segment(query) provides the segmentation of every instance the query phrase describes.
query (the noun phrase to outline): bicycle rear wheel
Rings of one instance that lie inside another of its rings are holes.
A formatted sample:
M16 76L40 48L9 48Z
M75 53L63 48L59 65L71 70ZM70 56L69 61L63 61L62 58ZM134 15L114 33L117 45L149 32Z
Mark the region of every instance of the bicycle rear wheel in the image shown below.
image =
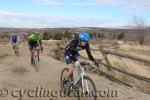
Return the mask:
M14 51L15 55L19 57L19 52L18 51Z
M93 81L90 77L86 76L83 76L83 81L81 80L79 81L78 86L78 91L79 97L78 95L78 100L97 100L96 89L96 87Z
M19 56L19 50L18 46L15 46L14 48L14 52L16 56Z
M65 82L66 75L69 70L68 68L64 68L61 72L60 83L61 89L63 89L64 85L64 80Z
M70 80L70 82L69 86L66 87L65 85L67 84L64 84L64 82L66 78L67 72L70 70L67 68L65 68L61 71L60 84L61 89L65 95L69 95L72 91L72 86L71 82L73 82L73 73L71 76L69 82Z
M34 66L37 73L38 71L38 59L35 55L33 62L34 62Z

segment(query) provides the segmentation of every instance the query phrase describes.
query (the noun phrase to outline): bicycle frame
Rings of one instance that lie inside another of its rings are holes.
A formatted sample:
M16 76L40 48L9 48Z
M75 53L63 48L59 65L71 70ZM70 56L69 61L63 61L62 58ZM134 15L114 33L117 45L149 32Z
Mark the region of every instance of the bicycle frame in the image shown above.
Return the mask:
M86 86L84 86L84 83L83 78L85 74L83 66L80 64L79 63L78 70L78 75L79 73L78 78L77 81L76 79L73 85L74 89L76 87L80 80L81 78L83 91L82 91L84 94L85 90L86 87L88 93L89 91L88 85L86 80ZM80 71L80 75L79 72L79 70Z

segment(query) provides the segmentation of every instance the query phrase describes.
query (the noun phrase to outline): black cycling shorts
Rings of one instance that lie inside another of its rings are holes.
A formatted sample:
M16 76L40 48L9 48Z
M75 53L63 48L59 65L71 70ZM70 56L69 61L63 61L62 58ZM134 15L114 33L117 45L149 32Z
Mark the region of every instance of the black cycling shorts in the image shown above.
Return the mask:
M33 50L39 46L39 44L36 40L36 42L29 41L28 43L29 47L29 50Z
M79 59L79 55L77 54L72 56L69 55L65 55L65 60L67 64L70 64L78 60Z

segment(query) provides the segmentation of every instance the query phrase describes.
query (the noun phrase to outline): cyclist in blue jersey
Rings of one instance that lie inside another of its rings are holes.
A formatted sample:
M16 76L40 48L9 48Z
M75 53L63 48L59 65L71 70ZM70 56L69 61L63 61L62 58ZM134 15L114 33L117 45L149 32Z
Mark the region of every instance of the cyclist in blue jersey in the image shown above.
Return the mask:
M81 32L79 35L79 39L75 39L69 42L66 47L65 52L65 58L66 62L69 67L69 70L66 76L66 80L65 83L68 82L69 82L70 77L74 70L74 63L72 63L78 61L79 55L78 51L85 49L90 60L94 62L96 66L98 66L98 62L94 59L91 53L90 48L89 42L90 38L89 33L85 32Z
M13 51L15 48L15 47L19 48L20 41L19 36L16 35L18 34L13 34L11 37L11 43L13 47Z

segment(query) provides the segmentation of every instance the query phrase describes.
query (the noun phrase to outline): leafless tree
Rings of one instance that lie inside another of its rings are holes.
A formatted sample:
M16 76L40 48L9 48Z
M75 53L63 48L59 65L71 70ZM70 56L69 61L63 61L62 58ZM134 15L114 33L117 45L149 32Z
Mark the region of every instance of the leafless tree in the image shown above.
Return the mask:
M148 25L147 21L143 18L137 17L138 16L133 16L131 20L131 25L130 23L131 27L131 28L135 29L137 34L138 34L138 42L141 44L139 45L143 45L144 44L144 40L146 32L146 29Z

